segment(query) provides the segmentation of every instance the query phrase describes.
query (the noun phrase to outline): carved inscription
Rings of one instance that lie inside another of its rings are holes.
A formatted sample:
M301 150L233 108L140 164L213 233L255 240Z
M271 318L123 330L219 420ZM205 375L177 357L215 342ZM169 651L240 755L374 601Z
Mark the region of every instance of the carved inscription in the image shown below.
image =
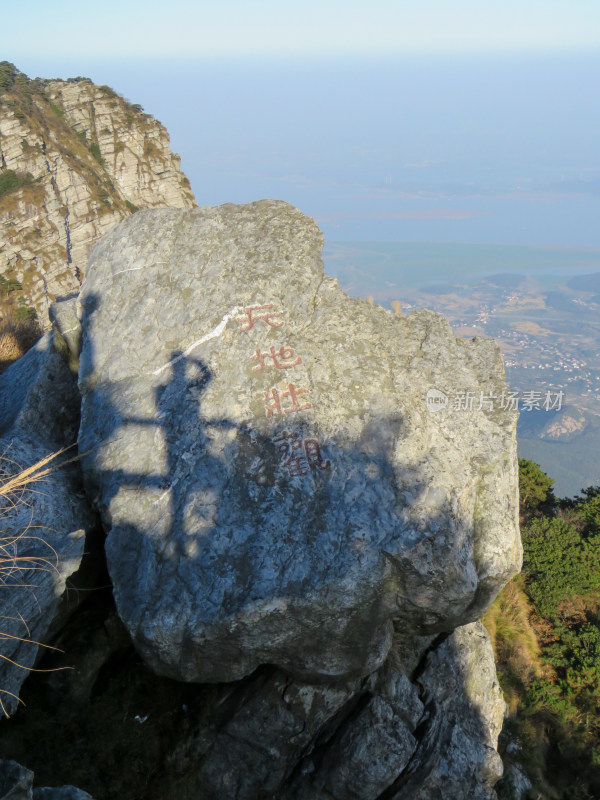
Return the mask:
M303 438L299 433L283 430L273 441L277 446L282 465L290 477L306 475L317 470L329 470L332 462L323 459L318 440L314 438ZM307 396L309 390L291 381L263 390L263 402L267 418L295 413L310 409L314 406ZM257 363L252 368L252 372L261 372L265 370L287 370L302 364L302 357L292 347L285 345L271 345L267 349L257 348L249 358ZM246 332L255 328L256 323L261 321L272 328L280 328L284 326L283 311L274 309L273 303L243 307L244 315L236 317L240 324L240 331Z
M271 346L269 352L261 352L259 348L251 358L258 361L257 365L252 368L252 371L260 371L270 366L278 370L287 369L302 363L301 357L296 355L294 349L283 346L276 350L275 346Z
M240 330L245 331L251 330L257 321L261 320L270 326L278 328L283 326L284 322L278 319L282 314L282 311L271 311L275 304L271 303L269 304L252 306L244 308L244 315L237 318L241 323ZM265 313L255 313L262 310Z
M288 383L288 389L280 393L278 389L274 387L264 392L264 398L266 413L266 417L271 417L275 414L287 414L312 408L311 402L300 403L298 397L308 394L308 390L304 388L297 388L293 383ZM284 404L285 399L289 398L290 402Z
M277 446L282 465L286 468L290 477L301 476L317 469L322 470L330 470L331 463L329 459L323 460L318 441L313 438L303 439L299 433L284 430L272 440Z

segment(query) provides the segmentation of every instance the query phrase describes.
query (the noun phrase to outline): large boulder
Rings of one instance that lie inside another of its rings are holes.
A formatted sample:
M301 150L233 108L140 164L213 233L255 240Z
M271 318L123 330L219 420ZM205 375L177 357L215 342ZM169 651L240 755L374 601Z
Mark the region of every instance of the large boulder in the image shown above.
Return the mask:
M336 281L322 273L322 235L313 221L283 201L262 201L245 206L142 211L109 232L93 250L80 298L83 331L79 379L83 405L79 438L87 490L101 511L108 533L106 550L118 611L145 660L157 673L188 681L234 681L261 664L275 664L301 680L353 679L378 669L390 650L393 630L427 637L476 619L521 564L517 509L516 414L500 401L506 384L498 346L491 340L457 340L446 320L426 310L403 316L346 296ZM368 713L385 725L384 710L374 707Z
M7 493L8 482L15 479L18 474L75 443L79 416L79 397L75 378L68 366L64 341L50 332L31 350L7 369L0 377L0 599L2 618L0 626L0 700L1 718L16 711L20 688L38 656L39 642L43 642L50 628L61 624L79 601L77 591L66 592L68 579L79 569L85 548L85 534L94 528L95 518L83 495L80 477L75 464L65 464L77 451L72 449L48 461L43 469L52 470L40 480L32 480L41 470Z
M50 332L44 335L27 353L12 364L0 377L0 436L15 437L44 448L46 453L76 444L79 418L80 400L75 377L69 366L69 356L66 344L59 333Z

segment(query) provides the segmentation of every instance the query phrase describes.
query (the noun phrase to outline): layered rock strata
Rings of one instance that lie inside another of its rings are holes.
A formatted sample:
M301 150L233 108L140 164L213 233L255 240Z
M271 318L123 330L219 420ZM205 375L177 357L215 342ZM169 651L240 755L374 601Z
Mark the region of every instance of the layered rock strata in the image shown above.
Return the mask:
M26 302L35 308L42 323L48 325L48 310L54 299L78 292L91 246L115 224L129 216L139 207L169 206L190 208L196 205L188 180L180 170L179 157L171 152L167 130L152 117L122 98L107 86L97 86L87 79L32 81L5 62L0 67L0 181L4 179L5 192L0 191L0 276L20 282Z

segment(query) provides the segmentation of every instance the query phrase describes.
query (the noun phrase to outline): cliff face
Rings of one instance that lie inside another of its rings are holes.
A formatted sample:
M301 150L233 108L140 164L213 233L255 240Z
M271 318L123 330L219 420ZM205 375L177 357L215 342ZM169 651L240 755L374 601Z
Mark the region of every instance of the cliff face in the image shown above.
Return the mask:
M31 80L4 61L0 66L0 276L20 282L27 303L35 308L42 324L47 325L49 305L56 299L79 290L91 246L114 225L142 207L168 206L189 208L197 206L188 181L180 170L180 158L170 151L167 129L136 105L132 105L106 86L98 86L84 78L61 81Z

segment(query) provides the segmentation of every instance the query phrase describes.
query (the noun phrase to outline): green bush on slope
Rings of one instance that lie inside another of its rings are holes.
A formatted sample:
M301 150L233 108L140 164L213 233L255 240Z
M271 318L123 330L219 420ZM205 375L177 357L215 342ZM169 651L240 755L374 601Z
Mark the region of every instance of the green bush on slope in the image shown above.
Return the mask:
M34 180L33 176L29 172L24 175L22 175L10 169L5 169L0 172L0 198L12 191L23 186L30 185L32 184Z
M591 800L600 796L600 487L590 487L572 500L557 501L552 494L552 482L533 461L520 460L522 532L524 559L523 573L505 588L484 619L492 636L500 679L511 713L507 728L520 750L517 760L523 765L534 785L534 796L546 800ZM507 800L512 796L505 781L498 785L498 797ZM521 609L519 626L515 621L515 596ZM537 638L537 648L530 642L532 630Z

